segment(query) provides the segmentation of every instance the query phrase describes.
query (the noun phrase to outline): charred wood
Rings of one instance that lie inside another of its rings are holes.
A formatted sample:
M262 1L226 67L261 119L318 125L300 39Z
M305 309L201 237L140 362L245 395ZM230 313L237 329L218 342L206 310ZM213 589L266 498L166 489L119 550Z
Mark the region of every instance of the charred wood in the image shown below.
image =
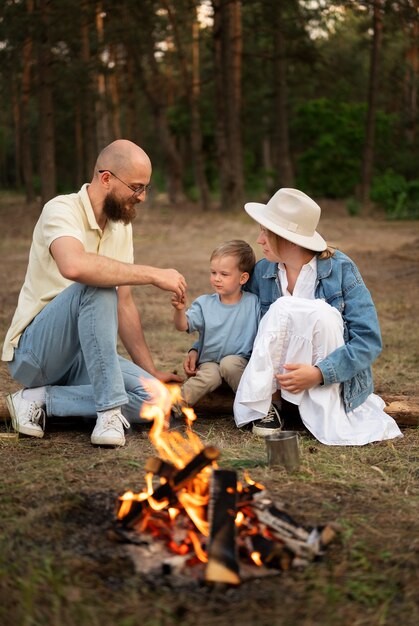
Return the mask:
M210 527L210 532L207 552L208 556L208 563L206 569L205 578L207 582L232 584L236 585L240 583L239 568L237 559L236 532L235 520L236 516L236 502L237 480L236 472L228 470L217 469L212 472L210 487L210 498L208 512Z

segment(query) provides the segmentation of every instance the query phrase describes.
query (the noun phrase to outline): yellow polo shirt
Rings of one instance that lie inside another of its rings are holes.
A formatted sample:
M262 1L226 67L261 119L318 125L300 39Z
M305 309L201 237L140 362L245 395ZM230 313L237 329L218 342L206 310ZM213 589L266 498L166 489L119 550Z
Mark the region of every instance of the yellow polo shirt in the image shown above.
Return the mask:
M133 248L132 227L118 222L107 222L105 229L101 230L96 221L87 191L88 184L85 184L78 193L58 196L46 203L34 230L27 271L19 297L16 310L4 342L2 360L13 361L14 349L18 344L21 335L25 329L45 305L73 282L62 276L50 252L50 246L55 239L64 236L71 236L81 241L86 252L99 254L122 262L133 263Z

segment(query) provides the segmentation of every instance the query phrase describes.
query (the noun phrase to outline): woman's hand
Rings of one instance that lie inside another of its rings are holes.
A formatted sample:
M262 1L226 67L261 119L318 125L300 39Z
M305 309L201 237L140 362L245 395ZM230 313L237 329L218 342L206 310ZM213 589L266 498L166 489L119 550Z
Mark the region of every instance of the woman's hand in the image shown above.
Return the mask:
M283 369L288 370L283 374L277 374L275 377L279 383L281 388L291 393L297 393L314 387L323 383L323 377L320 369L315 366L304 364L284 364Z

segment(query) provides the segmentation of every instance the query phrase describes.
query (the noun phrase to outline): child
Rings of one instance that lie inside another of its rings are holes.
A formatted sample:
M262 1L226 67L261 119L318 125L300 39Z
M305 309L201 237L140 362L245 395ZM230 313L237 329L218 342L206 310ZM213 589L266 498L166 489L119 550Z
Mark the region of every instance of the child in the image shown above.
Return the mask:
M221 244L214 250L210 258L210 283L216 293L197 297L187 311L185 298L181 299L174 293L171 302L174 310L174 320L177 330L190 332L199 331L197 367L190 377L182 386L182 400L192 407L206 394L218 388L224 379L235 393L251 353L260 318L260 309L258 297L241 289L249 279L255 263L255 255L250 245L241 240L233 240Z

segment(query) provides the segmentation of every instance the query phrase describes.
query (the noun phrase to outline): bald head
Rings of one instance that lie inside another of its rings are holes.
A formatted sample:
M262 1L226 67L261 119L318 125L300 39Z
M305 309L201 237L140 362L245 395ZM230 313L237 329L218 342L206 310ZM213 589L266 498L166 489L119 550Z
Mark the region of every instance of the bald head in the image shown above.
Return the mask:
M123 139L119 139L106 146L99 154L95 167L96 171L103 169L119 172L119 175L125 175L128 177L135 177L136 172L141 171L148 171L151 175L151 162L148 156L144 150L134 143L128 140Z

